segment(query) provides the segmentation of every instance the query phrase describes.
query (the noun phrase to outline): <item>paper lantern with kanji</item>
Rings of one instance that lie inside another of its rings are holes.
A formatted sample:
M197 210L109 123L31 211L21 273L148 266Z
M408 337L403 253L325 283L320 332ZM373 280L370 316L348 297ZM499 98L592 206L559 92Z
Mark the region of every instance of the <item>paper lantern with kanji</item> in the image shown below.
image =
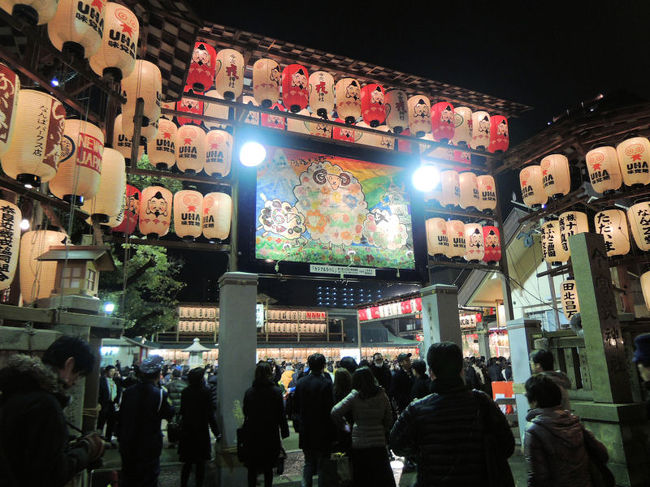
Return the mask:
M509 146L509 132L507 118L501 115L493 115L490 119L490 138L488 150L489 152L494 153L505 152Z
M280 116L263 113L261 116L261 120L262 126L276 129L281 130L285 130L286 126L286 118ZM284 107L280 103L275 103L269 108L275 111L282 112L286 111Z
M138 226L138 222L140 210L141 192L134 186L127 184L126 187L125 198L124 217L120 223L112 228L113 232L132 234Z
M58 50L71 53L80 59L87 58L96 53L100 47L105 26L105 12L106 0L59 0L56 13L48 24L48 34L51 42Z
M0 63L0 157L8 150L12 140L20 87L20 80L18 76L4 64Z
M603 146L589 151L586 155L586 163L590 181L594 190L599 193L608 194L620 188L622 184L622 175L618 160L618 156L615 147Z
M447 255L449 252L449 239L447 233L447 222L442 218L431 218L426 220L427 251L429 255L433 256L442 255Z
M104 135L100 128L88 122L76 119L66 119L61 156L56 175L49 183L49 190L56 196L61 199L79 204L85 199L94 197L99 189L100 177L102 169L102 159L104 148Z
M220 177L225 177L230 173L232 160L233 138L231 134L223 130L212 130L206 134L205 141L206 153L204 171L210 176L217 174Z
M202 216L203 196L198 191L190 190L183 190L175 193L173 202L174 220L174 228L176 235L184 239L193 239L199 237L202 232Z
M472 110L466 107L455 107L454 112L454 124L455 126L454 135L451 141L453 145L469 147L472 137Z
M19 208L14 204L8 201L0 200L0 291L4 290L10 287L14 278L18 261L20 242L22 214Z
M473 261L479 261L483 260L485 253L485 248L483 232L481 225L469 223L471 224L465 224L465 241L466 243L465 260L472 262Z
M284 106L289 108L292 113L297 113L306 108L309 102L309 74L307 69L303 66L299 64L292 64L285 67L282 73L282 101Z
M561 262L560 254L562 253L561 242L560 243L561 238L559 230L559 224L558 220L552 220L543 224L541 228L542 238L541 237L542 255L545 261L549 263Z
M628 208L627 214L633 236L636 243L640 250L645 251L650 251L650 202L646 201L646 202L637 203Z
M481 175L477 177L477 185L479 193L479 200L477 208L483 211L487 210L492 212L496 207L496 188L494 178L489 175Z
M442 206L460 206L460 194L461 196L459 173L454 170L441 171L441 187L442 189L440 202Z
M386 124L394 133L401 134L404 130L408 129L409 118L408 117L408 97L404 91L393 89L385 92Z
M55 288L57 265L56 261L40 261L36 259L49 250L50 246L66 245L67 237L65 233L47 230L38 230L25 232L21 238L19 260L19 274L21 295L24 303L28 305L39 299L50 297Z
M117 81L130 74L135 66L139 33L139 23L135 14L127 8L117 3L109 2L105 5L104 28L100 47L95 54L90 57L89 62L91 69L100 76L108 76Z
M33 90L21 90L18 95L18 101L14 126L14 133L10 147L1 159L2 167L4 171L8 176L25 184L36 186L53 178L59 161L65 122L65 109L59 101L45 93Z
M569 193L571 185L571 182L568 159L563 155L559 154L552 154L542 159L541 164L543 186L547 196L556 198Z
M424 95L416 95L408 98L408 109L409 129L411 133L417 137L422 137L432 131L431 120L431 107L429 98Z
M56 12L58 4L58 0L0 0L0 8L8 13L17 17L31 25L43 25L49 22L54 16Z
M199 114L204 114L204 101L183 97L176 103L176 111ZM193 124L199 126L201 125L201 120L187 117L177 116L178 125L182 126L188 124ZM184 93L194 94L193 90L186 86L184 90Z
M459 220L449 220L447 223L447 233L449 241L449 249L446 255L450 258L459 257L464 257L466 253L466 249L465 226L463 222Z
M640 276L640 281L642 289L644 299L647 309L650 310L650 271L647 271Z
M155 136L155 134L145 133L150 126L156 126L160 117L161 112L162 90L162 81L160 69L154 64L148 61L137 59L133 70L130 75L124 78L121 83L126 98L126 102L122 108L122 128L126 134L133 134L134 128L134 118L136 110L136 105L139 99L143 101L142 132L142 136Z
M202 102L203 111L203 115L220 119L227 120L229 119L230 110L228 106L216 103L211 103L207 101ZM228 126L227 122L209 121L203 121L203 122L208 130L219 129L225 130ZM207 97L218 100L223 100L223 96L219 94L216 90L210 90L203 95ZM195 124L200 125L200 122Z
M172 206L173 202L172 193L164 187L158 186L152 186L144 189L141 194L141 201L139 215L139 231L146 236L161 237L167 234L169 230L172 214Z
M287 118L287 131L305 134L309 134L308 122L301 120ZM311 117L310 113L306 108L301 110L296 114L306 117Z
M202 223L203 235L210 240L224 240L228 238L230 232L232 213L232 200L229 194L214 192L206 195L203 199L203 218Z
M101 223L106 223L111 216L115 216L119 213L124 200L124 196L126 188L126 177L124 157L116 150L109 148L104 148L103 152L101 173L98 190L95 196L84 201L82 210L94 217Z
M438 102L431 107L431 114L432 132L433 140L440 142L448 142L452 140L455 132L455 119L454 108L452 104L448 102Z
M361 87L359 82L353 78L341 78L335 86L336 110L338 117L344 120L346 124L350 125L354 124L361 115Z
M488 263L500 262L502 253L501 248L500 236L498 228L494 226L483 226L484 248L484 255L483 260Z
M576 211L569 211L560 214L558 222L560 235L560 260L565 261L570 257L569 237L581 233L585 233L589 231L587 215L585 213Z
M361 132L353 129L353 125L344 127L337 126L333 128L332 133L333 133L332 137L337 140L343 140L349 142L357 142L361 136ZM340 123L344 123L344 120L338 118L334 121Z
M216 57L216 50L210 45L205 42L196 42L194 48L186 82L192 89L199 92L203 92L210 88L215 83Z
M108 222L102 225L112 229L121 225L124 219L127 205L126 195L126 191L121 195L121 200L120 209L116 215L110 216ZM92 223L92 220L88 219L89 223Z
M252 125L259 125L260 121L260 113L256 111L251 110L246 113L244 120L245 123ZM259 106L255 98L247 95L242 96L242 103L245 105L249 105L253 107L257 107Z
M226 100L233 100L237 98L242 94L244 81L245 62L242 54L235 50L231 49L223 49L217 53L216 67L215 88Z
M460 206L465 209L472 208L478 208L480 204L479 192L476 173L468 172L463 172L459 174L460 196Z
M561 283L560 288L563 312L566 318L570 321L574 315L581 312L578 297L577 286L575 280L566 280Z
M311 74L309 78L309 105L313 113L322 118L328 119L330 115L334 110L335 100L335 82L332 75L324 71L318 71Z
M472 113L472 123L471 127L472 131L472 137L469 146L475 150L485 150L488 148L490 140L490 115L484 111L477 111Z
M519 175L521 192L523 201L527 206L535 208L547 203L548 195L544 189L542 171L541 166L537 165L531 165L521 170Z
M177 132L176 137L176 163L179 170L190 174L194 174L200 172L204 168L206 160L206 135L202 128L189 124L180 127Z
M313 122L308 122L307 124L310 135L326 138L332 138L332 126L324 122L322 118L316 114L312 112L311 117L317 121Z
M378 84L372 83L364 86L361 90L361 104L363 121L371 127L376 127L383 123L386 119L385 96L383 87Z
M616 148L623 181L627 186L638 186L650 184L650 170L649 166L650 156L650 143L646 137L635 137L626 140L622 143L618 144Z
M178 128L173 122L162 117L159 121L158 133L155 138L151 138L148 142L148 158L150 163L157 168L167 170L174 166L176 159L176 137Z
M254 98L261 107L268 108L279 100L280 88L282 77L280 67L276 61L267 58L263 58L256 61L253 66L253 74L252 85Z

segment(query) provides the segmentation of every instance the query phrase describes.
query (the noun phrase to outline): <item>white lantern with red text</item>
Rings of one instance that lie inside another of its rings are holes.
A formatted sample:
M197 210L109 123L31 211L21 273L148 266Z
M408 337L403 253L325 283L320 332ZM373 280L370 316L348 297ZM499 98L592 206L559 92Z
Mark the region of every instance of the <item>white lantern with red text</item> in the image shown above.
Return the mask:
M645 251L650 251L650 202L646 201L646 202L637 203L630 207L627 211L628 218L633 237L640 250Z
M399 134L408 128L409 121L408 112L408 98L405 92L395 89L385 91L385 96L386 118L386 124L394 133Z
M163 169L167 170L174 166L176 159L176 137L178 129L176 125L171 121L162 117L159 121L158 133L155 138L151 138L148 142L148 157L150 164L159 169Z
M485 253L484 240L482 226L478 224L465 224L465 237L466 245L465 260L472 262L473 261L479 261L483 260Z
M202 128L194 125L188 124L180 127L177 132L176 137L176 163L179 170L186 173L191 174L199 173L204 168L206 159L206 135Z
M576 280L565 280L560 284L562 306L565 317L570 321L574 315L580 313L580 307L578 299Z
M338 117L342 119L349 125L354 124L361 115L361 85L355 78L341 78L335 86L336 110Z
M176 235L184 239L188 238L193 239L199 237L202 233L202 218L203 196L198 191L190 190L182 190L174 194L173 208L174 214L174 228Z
M332 75L324 71L316 71L309 76L309 105L312 111L318 116L322 118L328 119L330 115L334 110L335 100L335 82Z
M408 111L409 129L411 134L417 137L423 137L432 131L431 120L431 106L429 98L424 95L416 95L408 98Z
M109 76L118 81L132 72L135 66L139 34L139 23L135 14L127 8L117 3L108 2L105 7L104 28L100 47L95 54L90 57L89 62L91 69L100 76Z
M0 157L6 152L11 144L14 130L20 85L20 79L14 72L5 65L0 62Z
M560 234L560 245L558 249L560 260L567 261L571 254L569 246L569 237L581 233L585 233L589 231L588 218L585 213L576 211L568 211L559 215L558 226Z
M80 59L87 58L96 53L100 47L105 26L105 12L106 0L60 0L55 15L48 24L48 34L51 42L58 50L71 53Z
M546 204L548 200L548 196L544 188L542 170L540 165L531 165L521 170L519 176L521 193L524 204L534 208Z
M605 210L595 214L594 221L596 232L603 236L608 257L618 255L625 255L629 253L630 247L627 219L624 211L615 209Z
M472 113L472 135L469 147L475 150L485 150L488 148L490 140L490 129L491 125L490 120L490 115L484 111L477 111Z
M67 237L65 233L47 230L38 230L25 232L20 241L19 270L20 288L24 304L29 305L38 299L50 297L55 288L57 265L56 261L40 261L36 259L49 250L50 246L66 245Z
M622 184L622 175L618 160L618 156L615 147L603 146L589 151L586 156L586 163L589 176L594 191L607 194L620 188Z
M476 174L469 172L463 172L459 174L460 196L460 206L465 209L472 208L478 208L480 204L480 200Z
M559 226L558 220L552 220L543 224L541 228L542 236L541 240L542 252L543 257L546 262L551 263L560 262L561 260L559 255L562 251L561 248Z
M101 223L107 223L110 218L120 213L123 202L126 189L126 182L125 161L123 156L116 150L109 148L104 148L103 152L101 173L99 183L98 190L95 196L84 201L82 209L96 219Z
M206 146L205 165L204 170L209 176L217 174L220 177L226 177L230 173L231 167L233 144L233 138L231 134L223 130L212 130L206 134L205 148Z
M472 110L466 107L455 107L454 112L454 122L455 126L454 135L451 142L456 146L469 146L472 139Z
M567 195L570 192L571 182L568 159L563 154L553 154L546 157L541 160L542 179L545 192L550 197L556 198L563 195Z
M223 49L217 53L216 69L215 88L226 100L233 100L237 98L242 94L244 81L244 73L245 63L242 54L235 50L231 49Z
M446 222L447 228L447 232L449 243L449 249L446 255L449 258L457 258L464 257L466 252L465 226L463 222L459 220L451 220Z
M252 84L254 97L258 104L264 108L268 108L279 100L280 94L280 88L282 77L280 67L278 63L271 59L264 58L256 61L253 66L253 77Z
M441 173L441 189L442 189L440 202L442 206L460 206L460 194L461 196L459 173L454 170L446 170Z
M482 211L487 210L491 211L495 210L497 201L495 179L490 175L481 175L477 177L477 183L479 195L479 200L477 208Z
M161 112L162 90L162 79L160 69L154 64L148 61L136 60L134 70L120 82L126 98L122 111L122 128L125 133L132 136L134 129L134 118L138 99L143 101L143 113L141 127L141 135L145 137L155 137Z
M623 182L628 186L635 186L646 185L650 183L650 143L646 137L635 137L626 140L616 146L617 156L622 175Z
M206 194L203 200L203 235L210 240L224 240L228 238L230 231L232 212L232 200L229 194L214 192Z
M20 225L22 220L22 215L20 209L14 204L8 201L0 200L0 292L10 287L14 278L18 262L21 231Z
M427 251L430 256L447 255L449 252L449 239L447 233L447 222L442 218L431 218L426 220Z
M169 230L171 221L173 200L171 192L165 188L160 186L152 186L144 189L141 194L141 202L139 214L139 228L141 233L147 236L161 237L167 234Z

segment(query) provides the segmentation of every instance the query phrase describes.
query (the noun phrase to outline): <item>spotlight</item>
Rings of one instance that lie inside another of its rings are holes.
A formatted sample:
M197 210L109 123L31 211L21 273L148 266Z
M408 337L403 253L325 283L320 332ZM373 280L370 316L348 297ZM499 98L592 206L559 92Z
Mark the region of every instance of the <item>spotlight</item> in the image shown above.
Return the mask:
M266 150L263 145L257 142L253 141L248 141L241 146L239 157L240 157L240 161L244 166L251 167L255 167L262 163L266 157Z
M115 308L115 304L110 302L108 302L104 304L104 311L108 314L114 313L113 312Z
M54 87L58 87L60 83L57 77L53 77L50 83Z
M423 192L431 192L439 183L440 179L440 175L439 171L436 167L428 165L422 165L413 173L412 182L416 190Z
M21 230L25 231L29 229L30 228L30 224L29 220L25 219L23 219L20 224L20 226Z

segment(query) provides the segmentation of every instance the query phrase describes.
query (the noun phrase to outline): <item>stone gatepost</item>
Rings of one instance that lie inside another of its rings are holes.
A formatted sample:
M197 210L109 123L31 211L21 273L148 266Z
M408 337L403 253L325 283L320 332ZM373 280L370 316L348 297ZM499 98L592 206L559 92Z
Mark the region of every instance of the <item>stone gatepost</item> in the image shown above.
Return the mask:
M422 302L423 344L424 355L423 357L426 361L426 354L431 344L443 341L450 341L456 343L462 350L462 339L459 319L458 300L458 288L455 286L440 284L435 284L421 289Z

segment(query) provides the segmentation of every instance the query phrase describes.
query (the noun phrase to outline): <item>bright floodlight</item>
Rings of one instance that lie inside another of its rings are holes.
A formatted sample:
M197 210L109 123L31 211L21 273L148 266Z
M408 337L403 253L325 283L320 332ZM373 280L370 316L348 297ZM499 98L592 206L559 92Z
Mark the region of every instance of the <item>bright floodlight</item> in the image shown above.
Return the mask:
M438 185L440 178L440 174L438 169L432 166L427 165L425 166L420 166L413 174L412 179L413 185L418 191L425 192L430 192Z
M115 307L115 304L110 302L106 302L104 306L104 311L109 314L110 314L114 311Z
M253 167L257 166L263 162L266 157L266 151L263 145L257 142L249 141L244 143L240 151L240 160L243 165L249 167Z
M20 224L20 228L25 231L29 229L30 228L30 224L29 220L25 219L23 219Z

